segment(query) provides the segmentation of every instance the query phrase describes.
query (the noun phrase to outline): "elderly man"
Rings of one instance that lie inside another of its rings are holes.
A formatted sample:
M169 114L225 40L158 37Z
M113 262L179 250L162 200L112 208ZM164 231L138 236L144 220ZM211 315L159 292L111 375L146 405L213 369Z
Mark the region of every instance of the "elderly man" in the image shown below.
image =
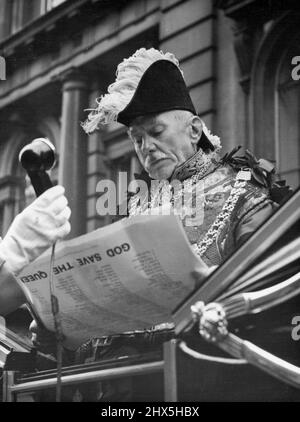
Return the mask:
M235 150L221 158L219 154L221 148L220 139L209 132L204 123L197 115L177 60L173 54L162 52L152 48L148 50L142 48L118 66L116 81L108 89L108 93L97 100L97 108L91 112L83 127L88 134L104 125L117 121L126 126L138 157L146 173L149 185L154 181L151 192L139 191L129 199L129 218L168 205L171 212L179 214L189 240L196 252L207 264L209 270L197 276L201 280L246 240L273 211L276 205L271 199L270 190L273 180L273 166L265 160L257 160L248 151L245 157L234 157ZM105 338L93 339L81 347L76 353L76 363L134 354L157 349L162 343L174 335L171 325L164 324L141 332L126 333ZM73 399L93 401L162 400L161 383L154 383L155 375L148 378L110 382L96 385L94 389L84 385L78 388ZM51 336L32 325L35 345L51 345ZM143 393L145 384L148 390Z
M142 48L118 66L116 81L108 89L108 93L97 100L98 106L89 116L83 127L89 133L102 126L116 120L127 127L138 157L150 180L165 181L156 185L156 189L152 189L150 196L137 193L129 202L129 216L147 212L152 209L164 205L164 198L181 217L183 225L191 243L200 257L210 266L219 265L273 212L275 204L271 201L269 190L273 166L265 160L257 161L250 153L245 157L234 158L232 152L221 159L219 153L221 148L220 139L210 134L204 123L197 115L184 80L178 61L173 54L162 52L152 48L148 50ZM182 199L191 197L190 203L182 205ZM195 202L202 210L195 210ZM169 195L162 195L167 188ZM200 191L201 199L196 198Z
M171 212L177 213L180 217L189 240L197 253L206 263L208 267L215 268L255 231L258 226L272 213L275 206L270 197L269 189L273 168L271 164L264 160L257 161L249 152L245 157L234 157L232 152L221 159L219 154L221 148L220 139L210 133L202 120L198 117L187 88L178 62L173 54L161 52L152 48L148 50L142 48L118 66L116 81L108 89L108 93L97 100L97 108L91 112L83 127L86 132L90 133L104 125L117 121L126 126L138 157L146 173L149 185L155 180L149 197L148 192L138 192L129 200L129 217L144 213L151 214L151 210L168 205ZM88 359L102 359L154 350L166 340L174 336L172 326L167 324L147 329L143 332L133 333L101 339L92 339L77 351L77 362L81 363ZM146 396L141 395L141 389L138 380L133 386L132 381L103 384L98 388L85 390L83 385L76 394L88 400L122 400L159 399L159 392L152 376L147 383L148 389ZM35 345L51 345L51 338L32 325ZM197 275L201 281L212 269L208 268L207 272Z
M179 215L189 240L196 252L209 267L207 272L198 275L201 280L216 266L221 264L241 243L245 241L272 212L276 206L271 199L269 189L272 183L273 166L265 160L257 160L248 152L245 157L234 157L233 152L220 158L221 140L209 132L204 123L197 115L177 60L173 54L161 52L152 48L148 50L142 48L118 66L116 81L108 89L108 93L97 100L97 108L91 112L83 127L88 134L104 125L117 121L126 126L138 157L147 175L149 186L153 180L151 193L140 191L131 197L129 204L129 217L145 213L149 214L153 210L167 205L171 211ZM161 343L174 335L171 325L162 325L157 327L149 328L143 332L124 334L103 339L93 339L77 351L77 362L83 362L87 359L101 359L132 354L157 349ZM129 383L109 383L94 391L94 396L87 395L86 400L119 400L157 399L157 384L152 383L153 375L147 384L148 390L145 396L141 396L138 382L133 386ZM43 341L37 327L32 326L35 344L40 345ZM81 386L79 396L88 393ZM45 335L44 341L52 340Z
M148 50L142 48L118 66L116 81L108 89L108 93L97 100L97 108L91 112L83 127L86 132L90 133L102 126L117 121L126 126L138 157L148 177L149 185L154 181L151 193L138 191L129 201L129 217L144 213L151 214L151 210L168 205L171 212L177 213L180 217L189 240L198 255L212 268L218 265L255 231L258 226L273 212L275 205L270 197L269 188L273 168L271 164L264 160L258 161L249 153L244 157L234 157L232 152L221 159L219 154L221 147L219 138L211 134L197 114L191 99L177 60L173 54L161 52L152 48ZM156 349L159 344L173 336L172 326L162 325L147 330L143 333L134 333L103 339L93 339L78 351L79 362L83 362L87 358L100 359L126 355ZM154 384L152 393L148 390L146 397L140 395L139 387L129 387L130 383L109 383L100 387L98 396L105 400L118 400L156 399L157 386L149 380L148 389ZM203 274L198 275L202 279L209 273L209 269ZM84 388L80 390L84 397ZM197 210L196 203L202 210Z

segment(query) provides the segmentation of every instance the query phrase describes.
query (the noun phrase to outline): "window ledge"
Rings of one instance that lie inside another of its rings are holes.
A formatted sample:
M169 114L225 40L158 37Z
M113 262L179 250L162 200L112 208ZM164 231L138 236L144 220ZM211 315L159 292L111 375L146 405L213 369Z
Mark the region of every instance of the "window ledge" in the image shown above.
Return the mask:
M1 55L7 58L12 55L15 55L22 51L22 56L28 45L32 51L33 44L37 43L43 50L43 40L48 39L51 33L51 43L56 44L63 33L66 37L66 28L74 31L73 21L78 18L79 13L82 25L82 29L100 16L105 15L108 11L121 5L126 0L67 0L50 11L26 24L22 29L7 37L0 42L0 49ZM75 26L78 33L78 25Z

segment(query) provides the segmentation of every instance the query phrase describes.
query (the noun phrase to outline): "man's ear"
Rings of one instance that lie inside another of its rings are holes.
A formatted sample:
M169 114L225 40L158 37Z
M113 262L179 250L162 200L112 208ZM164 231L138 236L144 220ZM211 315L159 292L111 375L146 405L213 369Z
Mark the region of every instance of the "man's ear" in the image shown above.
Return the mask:
M193 144L196 146L197 146L199 140L202 134L202 130L203 130L201 119L197 116L195 115L191 117L189 124L190 135L192 143Z

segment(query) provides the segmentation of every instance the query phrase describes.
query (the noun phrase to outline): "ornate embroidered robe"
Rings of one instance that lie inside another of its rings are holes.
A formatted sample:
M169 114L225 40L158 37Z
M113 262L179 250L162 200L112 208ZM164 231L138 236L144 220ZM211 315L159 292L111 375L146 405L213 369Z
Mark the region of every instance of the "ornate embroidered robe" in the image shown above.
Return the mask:
M256 182L249 169L239 172L228 163L213 161L203 176L198 170L182 180L176 178L177 186L173 178L170 183L166 182L157 183L151 191L150 200L137 194L131 198L129 208L129 216L151 213L160 207L162 213L170 212L179 215L190 243L205 262L209 265L219 265L270 216L276 207L275 203L271 200L269 190Z

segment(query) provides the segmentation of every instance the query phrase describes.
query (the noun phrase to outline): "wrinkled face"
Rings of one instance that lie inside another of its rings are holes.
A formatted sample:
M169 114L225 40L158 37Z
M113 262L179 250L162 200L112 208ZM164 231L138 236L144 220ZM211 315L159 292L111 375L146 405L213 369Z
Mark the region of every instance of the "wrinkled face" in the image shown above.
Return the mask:
M155 115L138 117L132 123L129 129L129 134L134 144L136 152L142 165L151 178L160 180L170 178L176 167L183 163L195 153L195 144L191 136L191 130L186 120L178 117L178 111L173 110Z

